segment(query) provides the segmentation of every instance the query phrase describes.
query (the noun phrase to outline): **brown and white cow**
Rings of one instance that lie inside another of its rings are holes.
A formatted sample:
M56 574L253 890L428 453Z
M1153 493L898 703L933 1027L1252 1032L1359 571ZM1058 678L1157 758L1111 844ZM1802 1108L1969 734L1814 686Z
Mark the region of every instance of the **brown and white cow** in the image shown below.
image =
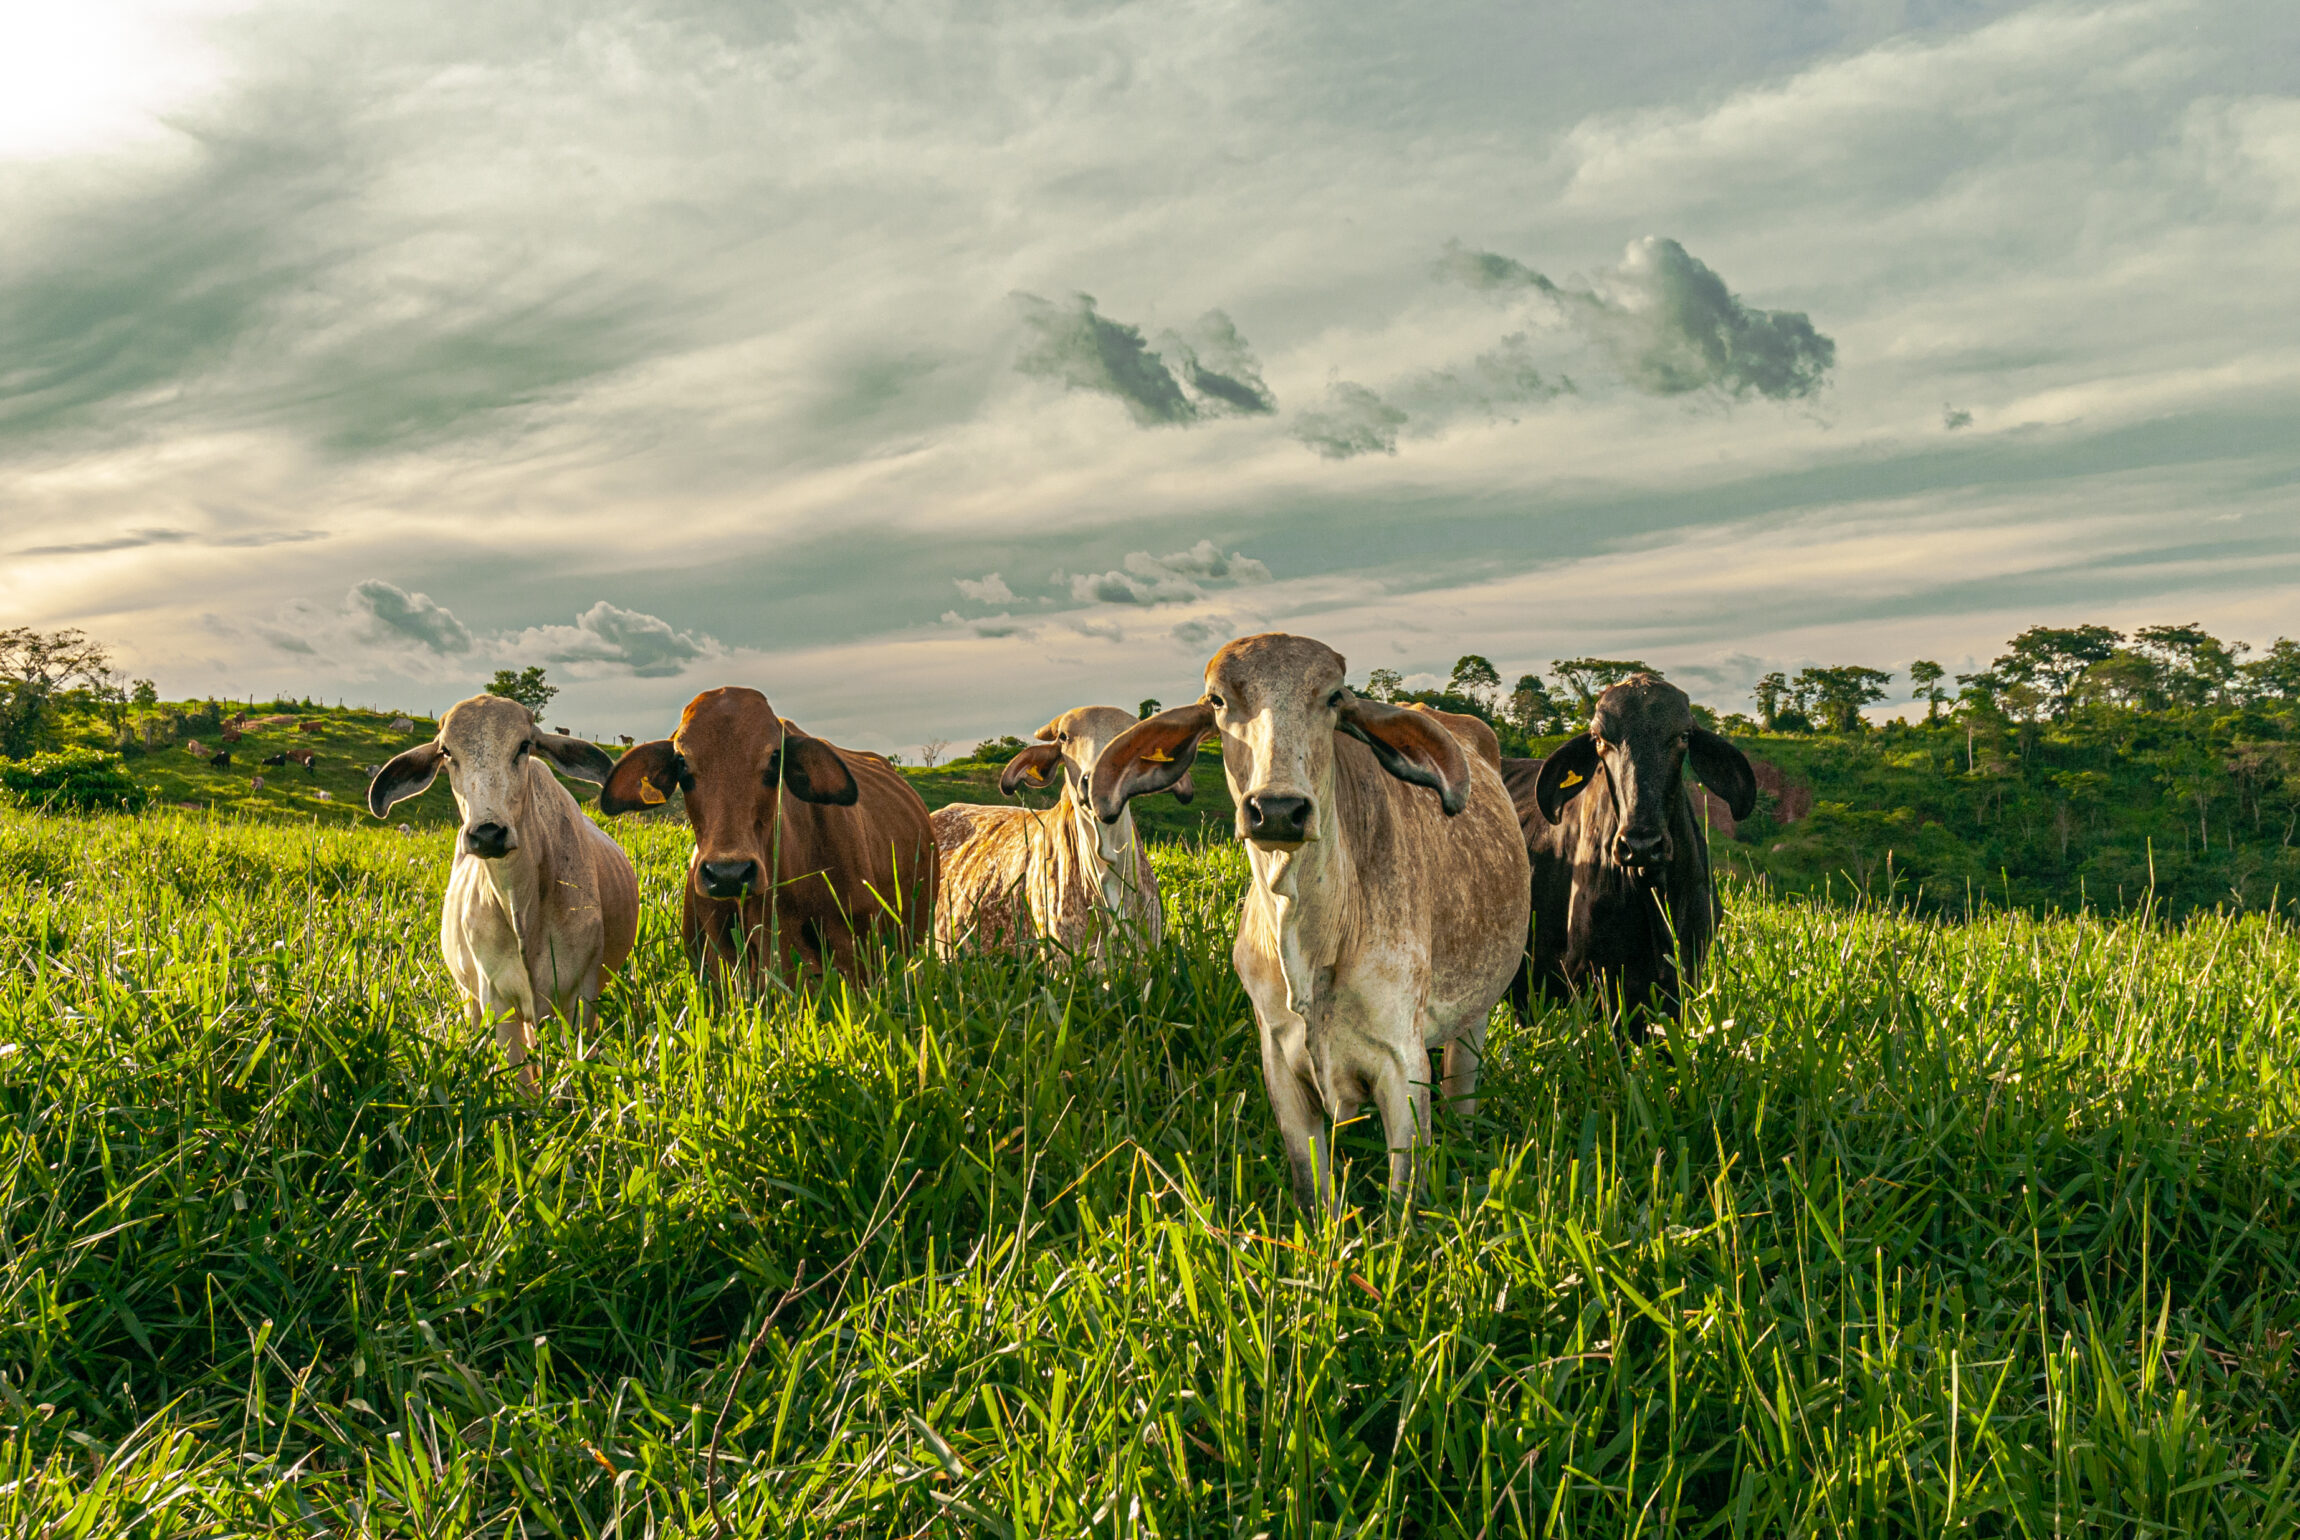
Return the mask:
M941 860L941 886L935 923L936 947L948 956L969 943L994 950L1022 950L1044 939L1073 954L1104 960L1107 943L1121 936L1151 948L1163 941L1163 921L1157 882L1128 806L1109 824L1092 812L1089 785L1094 765L1105 747L1136 724L1134 713L1110 706L1088 706L1066 712L1038 730L1035 742L1003 767L998 787L1009 796L1022 786L1041 788L1059 776L1063 792L1051 810L957 803L934 811L931 821ZM1185 776L1173 789L1186 801L1191 784Z
M696 840L684 893L683 931L691 957L708 972L744 967L754 979L779 972L787 958L809 973L832 967L852 979L863 976L865 939L878 935L907 946L926 936L934 907L938 865L926 807L904 777L879 755L836 748L780 718L757 690L731 686L704 692L690 701L672 738L638 744L619 758L600 795L604 812L621 813L664 804L679 791Z
M540 731L529 709L502 697L482 695L458 703L442 717L435 739L397 756L378 770L368 790L369 811L381 819L395 803L424 791L444 765L462 818L440 926L442 949L473 1028L491 1019L523 1086L533 1089L537 1076L528 1058L539 1022L552 1013L572 1022L594 1007L605 977L628 957L637 935L638 889L632 865L616 842L590 820L548 767L595 784L605 781L614 763L593 745Z
M1459 1109L1471 1111L1488 1018L1524 955L1529 871L1516 818L1487 745L1457 735L1442 716L1359 699L1344 685L1344 658L1316 640L1271 633L1230 642L1208 663L1202 700L1143 720L1106 749L1092 778L1096 813L1114 820L1129 797L1174 784L1203 735L1218 735L1252 874L1232 957L1258 1017L1265 1079L1300 1203L1311 1209L1332 1198L1331 1130L1371 1099L1381 1112L1391 1153L1390 1189L1403 1198L1416 1188L1419 1152L1430 1132L1430 1050L1444 1048L1444 1096Z

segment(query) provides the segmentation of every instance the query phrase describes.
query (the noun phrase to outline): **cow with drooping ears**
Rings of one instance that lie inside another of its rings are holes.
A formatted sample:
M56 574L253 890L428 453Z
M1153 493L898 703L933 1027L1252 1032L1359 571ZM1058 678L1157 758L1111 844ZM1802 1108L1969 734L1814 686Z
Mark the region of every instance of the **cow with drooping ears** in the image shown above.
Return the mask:
M1656 675L1640 674L1610 687L1595 701L1589 726L1543 760L1514 759L1503 762L1530 862L1534 941L1526 968L1512 984L1512 1000L1522 1015L1535 991L1555 1004L1583 997L1618 1015L1625 1036L1642 1040L1652 1019L1680 1019L1685 998L1698 984L1722 914L1705 833L1686 784L1686 767L1740 819L1753 812L1758 788L1751 766L1728 740L1699 726L1686 693Z
M761 977L791 968L814 975L828 967L857 980L867 973L869 943L875 938L906 948L919 942L931 924L938 879L936 850L924 803L900 772L879 755L835 747L780 718L757 690L731 686L704 692L689 702L673 737L637 744L620 757L601 794L601 807L612 815L661 805L680 792L695 841L683 898L682 929L692 960L709 975Z
M1231 641L1208 663L1201 700L1142 721L1104 749L1091 778L1096 814L1111 821L1129 798L1176 784L1205 736L1217 736L1252 874L1232 957L1258 1019L1265 1080L1300 1204L1314 1211L1333 1201L1332 1131L1370 1100L1381 1113L1390 1150L1389 1187L1400 1199L1412 1196L1431 1125L1431 1051L1443 1049L1443 1097L1460 1111L1472 1111L1488 1018L1525 952L1528 884L1526 854L1492 748L1435 714L1360 699L1345 685L1343 656L1309 638L1270 633Z
M548 1015L579 1022L597 1001L605 976L623 963L635 942L639 895L633 866L615 841L589 819L552 771L594 784L605 782L614 762L593 744L540 730L528 708L501 697L481 695L457 704L442 717L434 740L402 753L377 770L368 789L368 807L380 819L398 802L424 791L444 767L461 817L442 918L442 950L474 1029L491 1019L523 1088L535 1089L536 1074L530 1057L538 1026Z

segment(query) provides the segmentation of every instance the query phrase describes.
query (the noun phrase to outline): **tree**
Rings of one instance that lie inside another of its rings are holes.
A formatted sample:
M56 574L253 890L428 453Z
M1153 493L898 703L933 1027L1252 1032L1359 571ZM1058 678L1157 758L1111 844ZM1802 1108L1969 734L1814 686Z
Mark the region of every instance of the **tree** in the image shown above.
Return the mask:
M1505 719L1528 735L1537 735L1549 730L1551 722L1561 715L1558 705L1538 675L1527 673L1518 679L1504 706Z
M1909 670L1912 698L1928 703L1927 723L1937 722L1941 705L1949 697L1941 685L1946 673L1939 663L1922 659L1914 661Z
M1759 709L1761 724L1766 731L1775 731L1782 714L1792 705L1792 691L1786 676L1777 670L1763 675L1752 690L1752 697Z
M1154 698L1146 698L1138 704L1138 719L1146 719L1158 713L1162 708L1162 702Z
M2166 694L2179 705L2200 706L2224 697L2238 676L2240 655L2249 650L2243 643L2224 644L2195 624L2146 626L2133 633L2133 650L2158 665Z
M1993 661L1992 669L2005 685L2028 685L2040 691L2054 716L2064 716L2075 700L2077 682L2089 667L2110 658L2124 634L2100 624L2061 628L2033 626L2010 641L2007 653Z
M2159 661L2138 650L2119 647L2106 658L2087 667L2077 687L2077 696L2085 701L2104 702L2140 710L2161 710L2169 701L2164 673Z
M2241 668L2248 694L2261 699L2300 700L2300 642L2280 637L2261 657Z
M941 738L933 738L923 743L920 748L920 759L923 766L930 769L937 765L950 746L949 741Z
M545 669L540 666L531 666L521 671L506 669L498 671L486 688L486 693L510 699L528 708L539 716L560 690L546 682Z
M1613 685L1639 674L1659 674L1649 665L1639 660L1611 660L1595 658L1552 660L1553 670L1574 696L1581 715L1586 716L1594 707L1597 697Z
M1892 673L1859 666L1802 669L1792 687L1799 707L1808 711L1832 732L1853 732L1862 728L1861 707L1887 699L1882 686L1892 679Z
M1376 668L1369 674L1364 693L1368 698L1382 702L1387 702L1393 699L1403 687L1402 675L1396 670L1385 668Z
M137 679L132 682L132 701L138 708L149 709L157 705L159 699L155 682L149 679Z
M0 630L0 758L22 759L45 743L57 695L73 687L95 691L109 686L111 679L108 650L75 628L43 633L31 628L19 627Z
M1450 692L1476 700L1490 712L1502 680L1493 664L1483 656L1472 654L1460 657L1453 667L1447 687Z

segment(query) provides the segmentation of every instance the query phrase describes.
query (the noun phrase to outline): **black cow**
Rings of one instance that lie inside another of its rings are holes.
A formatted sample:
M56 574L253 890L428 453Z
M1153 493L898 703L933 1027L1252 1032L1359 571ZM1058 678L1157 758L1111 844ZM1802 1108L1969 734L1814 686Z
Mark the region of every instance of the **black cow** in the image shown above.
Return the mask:
M1688 757L1696 776L1723 799L1737 820L1753 811L1757 789L1749 762L1732 744L1695 724L1687 695L1655 675L1637 675L1607 690L1596 702L1590 727L1543 760L1505 759L1503 769L1531 858L1534 920L1531 952L1512 987L1511 998L1522 1017L1534 986L1553 1003L1593 995L1602 1008L1621 1010L1624 1030L1633 1041L1645 1037L1648 1015L1680 1016L1683 995L1695 987L1721 915L1703 823L1696 817L1683 776Z
M208 761L212 767L228 767L232 765L233 757L229 750L219 750L210 756Z
M280 767L286 765L289 756L284 752L278 752L263 758L259 763L264 767Z

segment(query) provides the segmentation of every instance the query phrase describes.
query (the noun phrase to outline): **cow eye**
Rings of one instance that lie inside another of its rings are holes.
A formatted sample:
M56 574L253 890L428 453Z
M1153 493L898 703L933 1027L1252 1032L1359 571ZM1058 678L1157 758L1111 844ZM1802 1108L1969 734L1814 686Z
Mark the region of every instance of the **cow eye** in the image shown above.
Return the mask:
M1226 703L1220 694L1213 692L1208 692L1206 699L1208 704L1218 710L1224 708Z
M529 742L521 742L515 749L515 760L526 756L530 753L532 746Z
M1338 688L1328 699L1327 704L1329 708L1339 710L1344 703L1346 691Z

